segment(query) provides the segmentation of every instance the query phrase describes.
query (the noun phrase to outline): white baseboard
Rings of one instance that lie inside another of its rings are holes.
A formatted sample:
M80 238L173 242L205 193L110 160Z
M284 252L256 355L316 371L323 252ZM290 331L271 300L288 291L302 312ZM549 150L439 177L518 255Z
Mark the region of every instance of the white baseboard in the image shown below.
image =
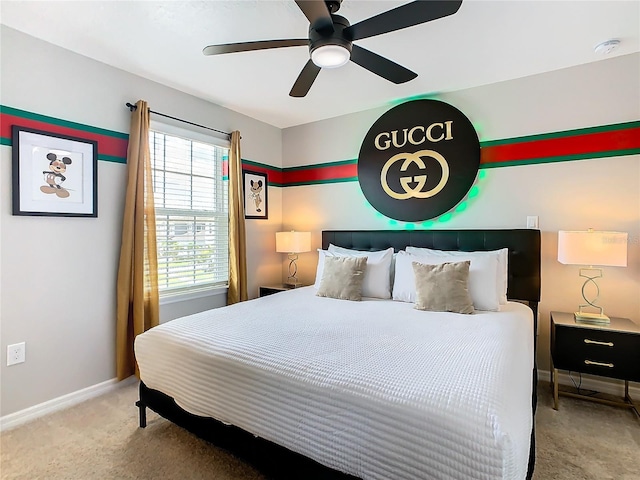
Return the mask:
M104 394L133 383L137 381L136 376L132 376L120 381L115 378L62 396L4 416L0 418L0 431L5 431L16 427L41 417L47 414L68 408L90 399Z
M613 379L604 379L606 378L582 374L581 388L587 390L594 390L603 393L619 396L624 396L624 381ZM560 371L558 377L560 385L569 386L574 386L574 385L568 373L564 371ZM640 398L640 384L629 382L629 390L630 396L636 399ZM543 381L550 382L551 376L549 371L538 370L538 375L539 381ZM577 384L580 380L580 376L577 372L571 375Z

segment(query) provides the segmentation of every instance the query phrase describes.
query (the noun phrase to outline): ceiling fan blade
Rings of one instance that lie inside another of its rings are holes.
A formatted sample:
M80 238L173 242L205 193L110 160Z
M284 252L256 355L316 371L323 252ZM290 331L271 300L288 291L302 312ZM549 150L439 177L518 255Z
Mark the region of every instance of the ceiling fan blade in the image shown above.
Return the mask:
M417 77L417 74L406 68L379 55L356 45L352 45L351 61L372 72L396 84L405 83Z
M315 80L321 68L317 66L310 60L309 60L303 68L292 88L289 95L293 97L305 97Z
M259 41L224 44L207 46L203 50L203 55L216 55L230 53L250 51L297 46L309 46L309 39L284 39L282 40L275 40Z
M451 15L457 12L462 4L462 0L418 0L398 7L352 25L344 30L345 36L351 40L357 40L390 32L402 29Z
M324 0L296 0L296 3L301 10L315 29L329 32L333 32L333 21Z

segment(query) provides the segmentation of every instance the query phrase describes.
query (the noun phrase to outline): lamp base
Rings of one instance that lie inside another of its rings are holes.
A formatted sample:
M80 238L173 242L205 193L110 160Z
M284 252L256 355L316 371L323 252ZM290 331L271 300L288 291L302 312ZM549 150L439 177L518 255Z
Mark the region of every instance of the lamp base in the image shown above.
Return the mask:
M602 325L610 325L610 318L602 313L591 313L579 311L578 312L574 312L574 316L576 323L582 323Z
M576 323L584 323L602 325L610 325L610 320L608 316L604 315L603 308L595 303L597 301L599 294L599 288L595 280L602 277L602 269L590 267L580 269L580 276L586 278L582 288L582 296L586 303L579 305L579 310L573 313ZM585 293L585 289L590 281L595 286L596 292L595 298L593 300L589 300ZM588 312L584 312L582 308L590 308L597 309L598 313Z
M302 286L302 285L296 277L288 277L285 283L285 285L289 286L292 288L296 288Z
M288 256L290 260L289 266L288 271L289 269L289 274L285 283L293 288L299 287L299 282L296 276L297 272L297 265L296 260L298 259L298 255L295 253L289 253Z

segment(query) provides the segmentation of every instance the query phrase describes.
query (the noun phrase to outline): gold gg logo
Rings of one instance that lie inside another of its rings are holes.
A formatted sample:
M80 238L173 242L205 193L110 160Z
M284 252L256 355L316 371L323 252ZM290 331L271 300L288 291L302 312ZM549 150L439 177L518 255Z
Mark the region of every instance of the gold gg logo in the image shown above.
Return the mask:
M449 166L445 158L440 154L432 150L422 150L413 154L403 153L396 154L387 161L382 169L380 177L381 185L386 194L393 198L400 200L405 200L411 198L418 198L423 199L432 197L439 193L445 186L449 178ZM427 181L427 174L421 175L400 177L399 181L405 193L400 193L393 191L389 186L387 180L388 172L392 165L399 161L404 160L400 168L400 172L405 172L413 162L422 170L426 170L426 165L421 157L429 157L435 159L440 165L442 169L442 176L438 184L433 188L426 191L422 191ZM416 187L411 187L409 183L416 183Z

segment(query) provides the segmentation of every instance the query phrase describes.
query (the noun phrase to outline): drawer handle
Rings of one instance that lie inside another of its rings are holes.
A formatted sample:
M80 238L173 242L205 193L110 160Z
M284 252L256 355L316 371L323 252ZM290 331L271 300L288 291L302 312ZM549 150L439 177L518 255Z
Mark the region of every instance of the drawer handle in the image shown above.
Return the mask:
M588 339L584 339L584 343L588 344L592 344L606 346L613 347L615 343L611 342L606 342L596 341Z
M583 362L587 365L593 365L611 368L614 368L614 364L610 363L604 363L587 360L586 360Z

